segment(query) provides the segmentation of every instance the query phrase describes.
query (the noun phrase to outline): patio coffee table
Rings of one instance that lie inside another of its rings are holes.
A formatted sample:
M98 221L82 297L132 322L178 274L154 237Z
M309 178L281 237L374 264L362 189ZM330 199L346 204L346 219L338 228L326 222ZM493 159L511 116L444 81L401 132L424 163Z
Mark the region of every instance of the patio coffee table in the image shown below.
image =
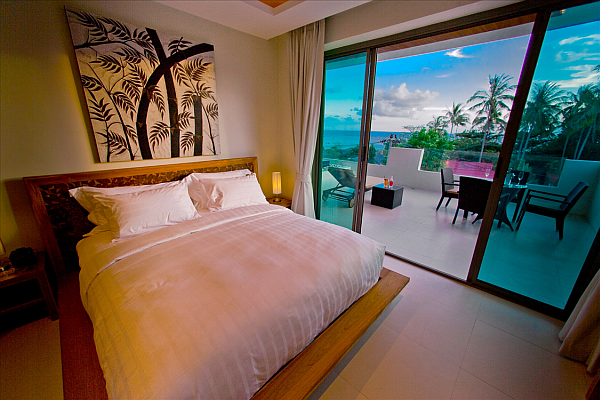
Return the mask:
M403 186L394 186L391 188L384 188L384 184L378 184L373 186L372 191L371 204L373 205L387 208L392 209L402 204Z

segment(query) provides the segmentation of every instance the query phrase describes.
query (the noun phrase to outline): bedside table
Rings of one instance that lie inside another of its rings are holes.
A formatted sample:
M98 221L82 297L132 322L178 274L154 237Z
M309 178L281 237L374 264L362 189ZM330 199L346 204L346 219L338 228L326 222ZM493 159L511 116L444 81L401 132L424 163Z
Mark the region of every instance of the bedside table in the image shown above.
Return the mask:
M0 311L0 315L45 302L52 320L58 319L58 313L56 301L48 280L45 268L45 262L46 256L45 252L38 252L36 255L37 261L36 265L20 270L16 270L9 274L4 274L0 275L0 288L32 280L37 280L39 286L42 293L42 298L37 299Z
M292 201L293 200L282 197L274 198L276 197L271 197L266 199L268 200L269 204L271 204L283 206L283 207L291 209ZM279 199L280 200L279 202L275 202L275 199Z

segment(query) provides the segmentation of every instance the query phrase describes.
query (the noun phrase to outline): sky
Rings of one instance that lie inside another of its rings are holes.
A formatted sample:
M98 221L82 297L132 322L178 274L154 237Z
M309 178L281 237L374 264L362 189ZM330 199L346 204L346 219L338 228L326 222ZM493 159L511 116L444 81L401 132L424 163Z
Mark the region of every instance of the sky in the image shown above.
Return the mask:
M407 125L425 125L436 116L443 115L452 107L453 102L465 104L476 91L489 89L489 76L505 74L511 77L510 84L517 85L529 39L528 35L458 48L453 48L430 53L377 62L373 112L372 131L403 132ZM575 91L582 85L598 81L600 74L593 72L593 68L600 63L600 23L595 22L547 31L534 78L534 83L548 80L558 83L564 90ZM365 64L327 70L325 82L325 129L348 130L360 130ZM468 107L475 103L467 103Z

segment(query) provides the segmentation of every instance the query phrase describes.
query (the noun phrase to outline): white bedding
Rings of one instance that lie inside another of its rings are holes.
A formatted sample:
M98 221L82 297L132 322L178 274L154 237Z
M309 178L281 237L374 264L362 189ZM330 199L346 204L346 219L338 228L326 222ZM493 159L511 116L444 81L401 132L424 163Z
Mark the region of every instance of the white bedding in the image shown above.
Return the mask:
M203 213L201 217L113 243L109 231L83 239L77 246L81 267L80 280L82 301L93 323L95 342L110 399L248 399L276 372L307 345L343 311L376 283L382 267L385 246L343 228L297 215L282 207L270 205L257 205L210 213Z

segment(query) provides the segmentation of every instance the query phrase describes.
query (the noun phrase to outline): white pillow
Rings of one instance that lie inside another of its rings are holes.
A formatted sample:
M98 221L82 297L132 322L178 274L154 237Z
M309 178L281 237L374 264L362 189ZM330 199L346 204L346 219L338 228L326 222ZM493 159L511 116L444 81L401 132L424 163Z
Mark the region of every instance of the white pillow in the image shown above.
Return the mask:
M157 189L165 187L171 187L180 184L182 181L173 181L156 184L135 186L126 186L107 188L94 187L84 186L75 188L69 190L70 195L76 199L80 205L89 212L88 220L96 225L101 226L106 225L108 221L105 214L103 205L93 196L100 195L111 195L144 191Z
M161 227L198 217L196 210L188 194L187 187L182 181L178 185L161 187L157 189L110 195L95 195L94 198L102 204L111 231L115 239L122 238L149 231Z
M268 204L255 175L252 175L227 179L199 181L203 188L206 195L207 205L208 210L215 211L237 207L261 204Z
M190 197L198 210L203 210L208 208L207 200L207 196L205 192L203 183L209 180L224 179L229 179L251 175L253 173L247 169L243 169L244 170L227 171L215 173L193 173L185 177L183 180L188 186L189 193Z
M240 169L242 170L225 171L221 172L209 173L193 173L187 176L189 177L193 177L197 179L219 179L236 177L243 176L251 175L253 173L247 169Z

